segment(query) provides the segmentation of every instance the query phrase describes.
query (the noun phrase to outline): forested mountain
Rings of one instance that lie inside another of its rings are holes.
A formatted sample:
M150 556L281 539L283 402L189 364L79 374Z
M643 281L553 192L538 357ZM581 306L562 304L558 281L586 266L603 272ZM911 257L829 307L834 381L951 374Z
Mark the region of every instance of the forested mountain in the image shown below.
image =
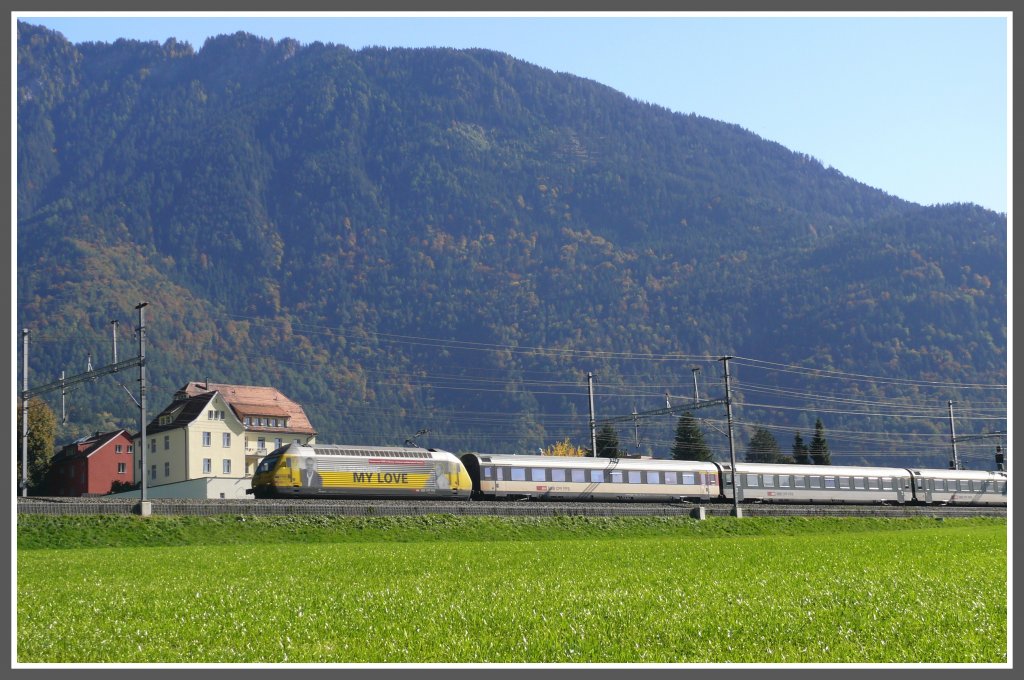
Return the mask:
M703 365L705 398L722 395L718 356L756 358L735 372L740 428L775 425L783 449L821 413L834 432L948 434L945 395L977 413L1003 412L1003 421L963 423L962 432L1005 428L1006 389L1007 373L1007 217L968 204L924 207L888 195L736 126L641 103L596 82L553 72L489 50L373 49L267 40L240 33L208 40L198 51L182 43L69 43L58 33L19 22L17 89L17 321L31 331L30 384L84 371L87 351L97 366L109 362L110 320L133 326L136 303L146 300L151 408L158 411L187 380L274 385L305 407L323 442L398 443L423 428L428 446L528 453L565 437L588 446L586 373L599 376L598 417L663 407L665 393L692 395L692 366ZM66 435L113 426L137 427L137 411L115 379L102 379L72 393ZM870 435L832 444L833 456L908 455L907 443ZM665 419L646 428L642 450L667 457L675 422ZM757 363L888 378L868 381L838 375L823 387L806 384L807 372L757 370ZM905 405L906 418L871 420L872 404ZM767 403L756 390L780 390L777 410L742 410L742 402ZM947 450L914 449L912 455L944 465ZM122 357L136 348L122 329ZM119 379L136 390L135 374Z

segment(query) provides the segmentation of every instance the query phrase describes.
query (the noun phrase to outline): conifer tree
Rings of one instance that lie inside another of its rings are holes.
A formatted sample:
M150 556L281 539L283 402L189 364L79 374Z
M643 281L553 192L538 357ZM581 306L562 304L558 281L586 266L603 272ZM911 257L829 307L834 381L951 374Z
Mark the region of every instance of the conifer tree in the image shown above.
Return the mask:
M713 457L710 449L704 441L703 434L696 419L688 410L680 416L677 426L674 443L671 452L673 459L680 460L712 461Z
M811 464L812 460L811 459L808 445L804 442L800 433L796 431L792 451L792 455L795 463L800 464Z
M816 421L815 428L815 433L809 448L809 454L814 464L821 465L830 465L831 463L829 448L824 433L823 424L819 416Z
M606 424L601 427L596 436L597 454L599 457L612 458L617 458L621 455L619 447L617 432L610 424Z
M750 440L745 457L746 462L763 463L779 463L785 460L781 453L780 448L774 436L765 428L758 426Z

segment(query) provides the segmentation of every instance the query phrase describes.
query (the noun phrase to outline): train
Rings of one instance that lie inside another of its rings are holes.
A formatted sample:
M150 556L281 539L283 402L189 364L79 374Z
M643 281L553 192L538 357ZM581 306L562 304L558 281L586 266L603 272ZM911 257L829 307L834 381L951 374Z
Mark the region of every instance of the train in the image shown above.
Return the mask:
M588 501L733 503L733 488L740 503L854 504L930 504L988 506L1007 506L1008 474L1002 471L946 470L916 468L748 463L737 463L735 486L731 463L635 458L566 457L472 453L457 456L447 451L410 446L304 445L293 443L274 450L259 462L249 492L257 498L307 497L486 500Z

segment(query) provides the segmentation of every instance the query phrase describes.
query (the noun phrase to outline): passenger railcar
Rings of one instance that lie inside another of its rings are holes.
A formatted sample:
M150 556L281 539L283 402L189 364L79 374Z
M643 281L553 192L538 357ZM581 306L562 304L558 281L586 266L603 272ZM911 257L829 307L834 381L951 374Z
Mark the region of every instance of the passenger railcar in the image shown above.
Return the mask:
M272 451L257 466L249 492L257 498L276 497L327 497L468 499L472 488L470 479L459 459L449 452L415 447L395 447L332 445L316 445L308 446L292 443Z
M915 500L921 503L934 504L977 505L1007 505L1007 474L1002 472L963 470L944 470L910 469L909 472L913 479Z
M667 502L688 499L707 501L719 495L718 469L713 463L652 459L499 455L472 453L461 456L462 461L472 481L473 496L480 498L527 498L539 500L593 500Z
M906 503L913 499L910 473L907 469L882 467L824 466L788 464L737 463L736 493L740 502L812 503L841 504ZM720 463L722 486L722 497L730 501L734 498L730 463Z

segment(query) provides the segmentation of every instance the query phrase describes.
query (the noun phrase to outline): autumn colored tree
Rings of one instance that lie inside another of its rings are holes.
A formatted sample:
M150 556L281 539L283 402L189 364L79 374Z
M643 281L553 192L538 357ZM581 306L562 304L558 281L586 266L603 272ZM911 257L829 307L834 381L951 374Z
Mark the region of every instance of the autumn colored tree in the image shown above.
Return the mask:
M569 437L564 440L553 444L542 450L541 455L548 456L583 457L588 454L588 450L581 447L576 446L570 442Z
M32 398L28 405L28 486L29 494L36 495L44 492L43 486L55 451L56 425L56 416L46 403L38 398ZM16 483L20 485L22 477L22 409L19 401L16 408L17 414L17 466L16 470L17 478Z

